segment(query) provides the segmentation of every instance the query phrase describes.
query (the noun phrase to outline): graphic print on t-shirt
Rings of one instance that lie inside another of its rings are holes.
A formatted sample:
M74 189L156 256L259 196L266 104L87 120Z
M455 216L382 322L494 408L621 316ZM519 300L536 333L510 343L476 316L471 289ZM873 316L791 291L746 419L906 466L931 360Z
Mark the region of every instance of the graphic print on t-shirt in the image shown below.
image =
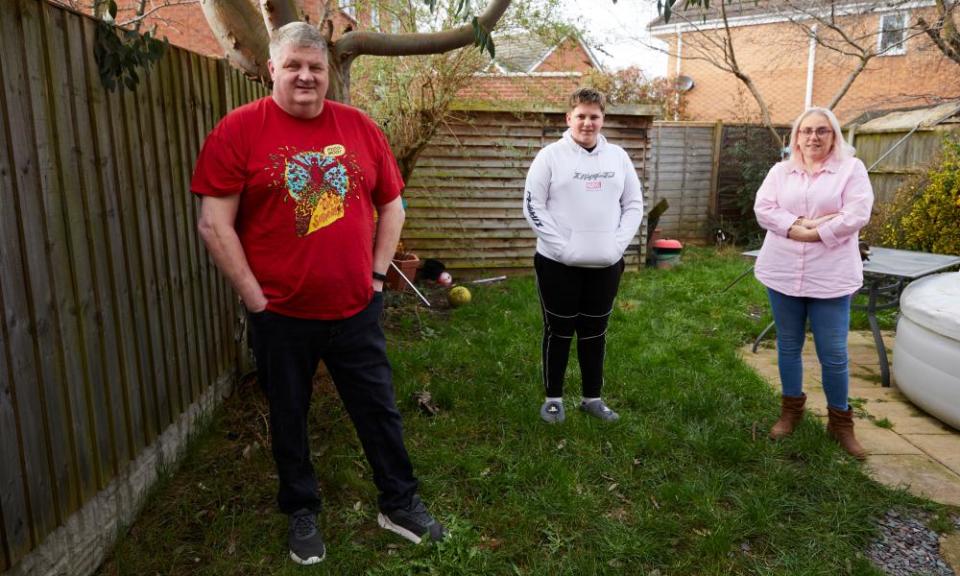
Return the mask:
M295 224L297 236L303 237L335 222L344 216L349 194L354 185L353 174L359 174L355 163L341 144L327 146L321 151L301 151L293 147L282 147L279 153L271 156L275 182L295 203Z

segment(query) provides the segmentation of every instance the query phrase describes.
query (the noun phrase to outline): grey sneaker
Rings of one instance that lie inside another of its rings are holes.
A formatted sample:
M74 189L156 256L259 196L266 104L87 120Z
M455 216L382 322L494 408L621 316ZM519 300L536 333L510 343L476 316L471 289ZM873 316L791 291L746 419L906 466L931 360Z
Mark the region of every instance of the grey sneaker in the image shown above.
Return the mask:
M311 565L323 561L325 557L325 545L318 529L316 513L306 509L300 509L289 516L289 526L288 539L289 553L292 560L301 565Z
M545 422L552 423L559 423L564 421L565 417L564 407L562 402L547 400L542 405L540 411L540 416Z
M410 503L407 507L384 513L380 512L378 516L378 525L399 535L418 545L422 540L438 541L443 539L447 533L443 526L430 515L422 501L418 495L414 495Z
M619 415L608 407L602 400L597 400L590 402L585 402L581 401L579 408L582 411L592 416L605 421L615 421L619 419Z

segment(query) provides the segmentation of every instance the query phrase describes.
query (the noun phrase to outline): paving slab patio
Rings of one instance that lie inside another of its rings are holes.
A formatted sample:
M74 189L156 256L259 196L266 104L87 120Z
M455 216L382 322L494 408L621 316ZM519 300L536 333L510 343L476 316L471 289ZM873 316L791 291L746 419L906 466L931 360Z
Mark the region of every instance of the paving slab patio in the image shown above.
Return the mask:
M940 553L943 558L951 567L955 573L960 573L960 533L955 532L940 537Z
M901 488L944 504L960 506L960 432L945 425L913 405L895 387L883 388L879 382L879 364L873 338L869 331L851 332L848 341L850 365L850 397L857 413L856 434L869 453L865 469L876 481L892 487ZM807 407L816 416L824 420L826 409L814 344L811 337L804 346L804 389L808 396ZM741 351L743 359L776 390L780 388L774 343L768 340L754 354L747 345ZM882 334L892 366L895 359L891 354L896 335L889 331Z

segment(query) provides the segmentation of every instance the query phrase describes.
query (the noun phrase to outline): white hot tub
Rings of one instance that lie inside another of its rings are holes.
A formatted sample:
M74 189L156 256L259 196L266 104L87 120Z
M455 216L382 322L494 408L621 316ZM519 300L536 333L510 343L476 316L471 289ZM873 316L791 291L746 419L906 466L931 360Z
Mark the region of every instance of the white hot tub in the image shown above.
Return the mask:
M902 293L900 303L901 314L897 326L893 357L893 373L897 388L916 405L953 428L960 429L960 272L933 275L913 282Z

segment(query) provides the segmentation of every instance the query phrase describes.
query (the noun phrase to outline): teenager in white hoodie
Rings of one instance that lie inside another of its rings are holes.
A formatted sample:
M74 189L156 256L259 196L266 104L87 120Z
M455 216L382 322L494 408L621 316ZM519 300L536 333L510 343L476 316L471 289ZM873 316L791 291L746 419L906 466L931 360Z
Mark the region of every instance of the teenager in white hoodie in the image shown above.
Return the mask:
M568 128L560 140L543 148L532 163L526 179L523 206L524 215L537 235L537 251L534 262L544 324L542 344L543 379L546 398L540 410L541 419L551 423L564 421L563 386L571 342L575 335L582 380L581 410L602 420L613 421L620 417L601 400L606 328L624 267L623 254L636 234L643 216L642 188L632 162L623 149L607 142L601 134L605 107L604 96L596 90L585 88L571 94L566 120Z

